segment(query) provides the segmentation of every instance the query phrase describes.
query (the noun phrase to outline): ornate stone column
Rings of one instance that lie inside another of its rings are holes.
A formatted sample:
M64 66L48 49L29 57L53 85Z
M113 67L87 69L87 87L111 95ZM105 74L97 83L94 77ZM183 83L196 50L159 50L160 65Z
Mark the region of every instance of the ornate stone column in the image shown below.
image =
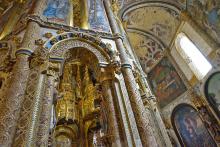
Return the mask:
M17 120L19 116L21 104L23 100L23 96L26 88L26 84L29 72L29 63L28 59L29 55L27 54L17 54L16 64L15 64L13 68L11 77L10 77L7 90L2 92L0 96L3 97L3 101L0 105L0 112L1 110L0 117L0 146L4 147L8 147L11 146L12 140L15 133L16 125Z
M154 114L158 124L159 128L160 131L163 137L164 143L165 141L166 146L172 146L172 144L169 137L164 123L162 118L158 107L156 98L150 89L149 85L145 77L141 77L141 84L143 84L144 92L146 93L147 99L151 107L154 111ZM144 74L143 72L142 76Z
M123 143L121 142L119 130L119 125L116 114L117 114L116 111L114 104L114 100L112 89L112 75L107 73L105 70L104 75L102 75L102 79L101 82L104 99L106 106L106 108L105 108L107 112L106 114L108 115L107 118L107 123L108 129L107 127L107 132L106 136L108 141L112 147L123 147Z
M24 95L26 88L26 86L29 75L30 70L29 69L29 58L34 50L35 46L35 40L40 38L39 37L40 27L37 23L33 22L28 22L27 27L21 46L22 47L18 49L16 53L16 62L13 68L11 77L6 84L8 85L7 89L1 93L0 97L4 99L0 105L0 112L1 110L0 117L0 146L6 147L11 146L15 132L16 128L16 124L19 117L21 105L24 99Z
M142 145L146 147L148 146L155 147L153 146L158 146L158 144L154 135L154 133L151 128L148 116L146 112L138 89L137 86L132 70L131 64L129 63L127 54L123 44L123 40L119 37L118 39L115 39L116 45L118 50L120 54L120 58L122 63L122 73L124 77L126 86L131 103L132 108L136 115L135 116L136 121L140 136L141 137ZM107 0L104 3L107 14L112 30L113 34L117 34L121 32L118 30L118 26L114 17L114 15L111 9L111 5L109 1Z
M58 70L53 68L48 70L47 75L46 86L45 93L42 100L41 111L39 121L39 126L37 134L36 142L36 146L45 147L47 147L48 146L49 130L51 118L51 112L52 108L53 100L55 85L55 80L56 80L58 76L56 71Z

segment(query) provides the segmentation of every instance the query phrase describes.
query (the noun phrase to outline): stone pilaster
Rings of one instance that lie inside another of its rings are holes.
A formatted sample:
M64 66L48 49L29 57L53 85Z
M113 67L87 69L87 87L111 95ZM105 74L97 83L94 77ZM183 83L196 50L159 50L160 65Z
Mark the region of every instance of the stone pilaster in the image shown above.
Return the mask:
M126 86L131 103L131 106L134 113L135 111L135 118L139 132L143 147L144 146L152 146L150 147L158 146L158 142L157 144L154 134L154 133L151 128L148 116L146 112L138 89L137 86L131 67L130 63L128 61L128 56L125 50L122 39L120 38L119 38L115 40L117 48L120 54L120 58L122 63L122 73L124 77ZM113 13L111 9L111 6L109 1L104 1L105 6L107 14L112 30L112 32L116 34L120 33L119 29L118 31L118 26Z
M112 80L111 75L107 75L111 77L108 77L103 79L101 85L102 83L102 90L104 99L106 106L106 108L103 108L106 110L107 118L107 123L108 129L107 127L107 132L106 136L108 141L112 147L122 147L123 145L120 138L119 125L116 114L117 114L116 109L114 103L114 98L112 88ZM102 75L103 77L105 76L103 75Z

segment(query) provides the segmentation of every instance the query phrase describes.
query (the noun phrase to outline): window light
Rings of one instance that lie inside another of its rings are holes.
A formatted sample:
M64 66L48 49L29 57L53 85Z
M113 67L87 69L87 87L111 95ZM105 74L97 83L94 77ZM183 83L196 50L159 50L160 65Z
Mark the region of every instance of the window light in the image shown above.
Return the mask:
M185 60L188 64L191 69L199 80L203 79L206 74L212 69L212 65L209 62L200 51L196 46L184 33L179 33L181 34L178 34L176 42L177 48L177 49L180 54Z

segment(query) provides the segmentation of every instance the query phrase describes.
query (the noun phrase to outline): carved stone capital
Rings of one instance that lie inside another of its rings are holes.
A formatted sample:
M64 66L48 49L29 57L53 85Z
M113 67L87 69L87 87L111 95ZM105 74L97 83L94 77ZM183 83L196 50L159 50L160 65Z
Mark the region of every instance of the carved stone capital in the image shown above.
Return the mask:
M112 68L106 67L105 68L101 67L101 73L100 80L102 84L104 81L115 79L114 78L114 70L113 72Z
M47 73L48 76L53 76L56 80L59 76L60 68L60 63L56 63L50 62L49 61Z

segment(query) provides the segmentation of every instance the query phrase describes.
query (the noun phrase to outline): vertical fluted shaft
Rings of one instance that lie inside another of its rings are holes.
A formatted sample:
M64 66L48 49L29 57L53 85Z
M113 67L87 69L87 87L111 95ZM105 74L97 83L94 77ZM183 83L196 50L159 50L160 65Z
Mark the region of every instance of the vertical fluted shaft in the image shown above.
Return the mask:
M112 91L112 81L110 80L106 80L102 82L102 86L104 97L105 104L107 113L107 126L108 124L107 133L108 141L112 144L109 144L113 147L122 147L123 145L120 139L119 124L117 120L116 111L114 104L114 99Z
M124 77L126 86L131 103L132 108L135 113L135 117L137 125L141 139L143 146L147 147L148 146L158 146L158 144L154 135L154 133L151 128L148 116L146 112L136 83L131 67L130 63L128 61L128 57L126 51L124 47L123 42L120 38L116 39L115 38L116 45L118 50L120 54L120 58L122 63L122 73ZM110 2L107 0L104 2L107 14L110 24L113 33L116 34L120 33L116 20L115 20L113 12L112 13Z
M43 147L47 147L48 146L49 130L51 118L51 111L53 102L54 86L54 77L50 75L48 75L46 86L45 94L42 100L42 108L40 117L38 133L37 134L37 138L36 142L37 146Z

